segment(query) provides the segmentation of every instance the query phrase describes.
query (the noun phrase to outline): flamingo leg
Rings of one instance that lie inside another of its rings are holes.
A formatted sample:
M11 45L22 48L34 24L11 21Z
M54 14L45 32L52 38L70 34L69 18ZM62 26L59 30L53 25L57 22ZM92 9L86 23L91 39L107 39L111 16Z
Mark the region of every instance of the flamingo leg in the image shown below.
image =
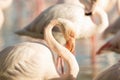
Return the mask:
M91 48L92 46L91 53L91 60L92 64L96 64L96 35L93 35L91 38Z
M60 57L62 56L58 56L57 59L57 67L59 74L64 74L64 63L62 58Z
M96 35L93 35L91 38L91 49L92 47L91 52L91 59L92 69L92 73L93 71L92 76L95 77L96 76L97 70L96 57L96 45L97 47L96 42Z

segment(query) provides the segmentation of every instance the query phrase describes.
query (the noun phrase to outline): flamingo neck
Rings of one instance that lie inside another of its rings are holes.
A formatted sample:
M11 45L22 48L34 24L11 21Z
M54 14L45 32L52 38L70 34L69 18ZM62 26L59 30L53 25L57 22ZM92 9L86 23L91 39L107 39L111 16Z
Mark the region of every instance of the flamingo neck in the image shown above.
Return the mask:
M93 15L96 14L98 15L101 23L97 25L98 27L98 33L101 33L108 27L109 23L107 14L102 8L96 7L94 13L93 11Z
M52 20L54 21L51 21L49 25L45 28L45 39L49 46L52 51L54 51L65 60L68 65L68 70L66 74L65 75L66 77L71 75L72 76L75 78L76 78L79 71L79 67L77 62L73 54L67 49L58 43L54 38L52 34L52 31L53 27L57 25L57 27L59 27L63 32L64 35L65 28L66 27L62 25L62 23L56 20Z

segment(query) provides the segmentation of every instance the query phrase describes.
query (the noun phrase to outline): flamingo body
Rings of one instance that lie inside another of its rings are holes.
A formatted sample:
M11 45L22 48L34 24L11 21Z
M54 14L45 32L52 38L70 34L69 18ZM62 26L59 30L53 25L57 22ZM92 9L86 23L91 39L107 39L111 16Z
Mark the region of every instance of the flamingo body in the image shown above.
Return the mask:
M22 43L12 46L6 48L0 52L0 80L21 80L23 79L28 80L75 80L77 76L79 71L79 67L77 62L73 54L67 49L58 43L54 38L52 34L52 28L54 27L53 24L55 25L62 25L62 23L58 23L56 24L56 20L54 21L55 20L51 21L49 25L45 28L45 36L44 36L47 43L48 43L48 47L41 42L41 43L26 42ZM66 62L68 65L68 69L66 73L60 76L56 69L55 63L54 62L54 58L51 52L52 50L54 52L63 58ZM68 40L73 38L74 40L74 32L71 27L70 30L67 30L66 26L60 26L58 27L62 30L63 36L64 34L66 41L68 38ZM50 50L51 48L51 51Z
M108 25L108 19L107 14L104 12L105 11L99 8L98 7L94 9L93 14L93 15L89 16L86 16L85 13L84 9L81 5L77 4L65 3L60 3L62 4L57 4L53 6L50 7L41 13L33 22L28 25L23 29L16 32L19 35L29 36L35 38L44 39L43 34L44 36L44 30L46 26L51 20L55 19L62 18L63 22L67 25L73 27L71 28L75 30L75 37L73 38L77 39L82 38L86 38L91 37L98 32L99 33L103 32L104 30ZM54 28L53 30L53 34L56 40L62 44L62 45L66 43L58 29ZM92 19L92 18L96 18L94 16L95 13L96 14L98 15L101 21L101 23L97 25ZM75 51L72 51L76 49L72 49L68 47L69 45L70 44L66 44L68 49L71 49L69 50L73 52ZM68 43L70 43L69 40ZM69 30L69 27L68 28Z
M11 47L6 48L1 52L0 53L0 79L3 80L24 80L22 79L27 80L40 80L38 79L44 80L46 76L49 78L47 80L50 78L52 78L53 75L57 77L59 77L56 71L55 64L54 66L53 56L51 55L51 51L44 45L36 43L25 42L14 46L9 46ZM48 65L49 67L51 69L48 69ZM46 74L50 74L48 75ZM49 73L50 72L52 73ZM50 76L52 77L49 77Z
M84 11L82 7L78 5L68 4L58 4L56 5L55 5L42 12L36 19L22 30L18 31L17 30L17 34L21 35L25 35L30 36L36 38L43 38L43 36L44 32L43 34L44 29L46 26L50 21L50 20L60 18L64 18L69 20L74 23L75 23L74 29L75 27L77 31L78 30L77 32L79 32L79 27L80 25L78 26L79 23L82 23L82 20L80 18L84 16ZM56 31L55 29L54 31Z
M49 20L60 18L66 19L70 20L73 25L73 29L77 30L76 31L76 33L77 37L75 38L90 37L92 37L90 36L96 33L94 32L98 32L95 30L99 30L97 31L101 30L101 32L107 27L109 23L108 24L108 19L107 15L103 10L99 9L101 11L97 11L96 9L96 13L103 13L100 15L104 15L102 17L103 19L101 20L103 20L101 24L97 26L98 25L94 23L91 18L93 16L86 16L84 15L84 11L82 7L77 5L67 4L60 4L53 6L49 8L43 12L31 23L23 29L16 32L19 35L23 35L30 36L36 38L42 38L43 40L43 36L44 32L43 33L45 26L51 21ZM59 31L55 29L54 32L59 32ZM101 28L102 29L97 29L97 28ZM55 38L57 36L56 34ZM60 10L61 9L63 10Z

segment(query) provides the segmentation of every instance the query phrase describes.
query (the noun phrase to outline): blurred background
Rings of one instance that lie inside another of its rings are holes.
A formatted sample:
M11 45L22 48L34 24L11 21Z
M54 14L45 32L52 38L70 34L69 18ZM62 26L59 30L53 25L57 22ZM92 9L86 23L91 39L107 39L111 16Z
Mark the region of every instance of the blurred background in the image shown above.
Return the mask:
M0 50L1 50L6 47L11 45L25 41L24 37L21 37L15 34L14 32L18 30L23 28L36 18L40 13L48 7L55 4L57 0L13 0L12 4L7 8L3 10L5 20L0 31ZM80 67L80 71L77 80L91 80L100 72L118 61L120 56L116 54L113 54L113 52L106 52L111 54L107 55L109 54L105 54L98 56L97 55L97 60L95 65L92 65L91 62L91 57L90 52L91 48L91 44L89 40L90 39L81 39L76 41L76 57ZM119 18L119 15L117 11L116 5L115 4L111 10L107 12L108 14L110 24L114 23L117 18ZM97 40L97 49L109 39L101 39L98 35ZM40 2L44 1L43 2L43 3Z

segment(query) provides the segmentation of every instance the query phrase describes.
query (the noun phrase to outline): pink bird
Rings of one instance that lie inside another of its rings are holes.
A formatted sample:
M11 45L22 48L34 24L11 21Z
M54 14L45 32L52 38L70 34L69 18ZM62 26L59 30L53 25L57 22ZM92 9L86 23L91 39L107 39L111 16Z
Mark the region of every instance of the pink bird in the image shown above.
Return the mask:
M82 18L84 16L84 10L82 6L79 1L80 0L75 0L74 2L71 0L64 0L65 2L63 3L54 5L50 7L45 10L32 22L23 29L16 32L16 33L20 35L29 36L35 38L44 39L44 29L46 26L47 25L48 25L51 20L54 19L61 18L70 20L70 22L74 22L75 24L76 25L72 27L76 27L77 30L79 30L75 32L77 32L80 30L77 23L82 23L82 19L81 20L80 17ZM54 37L55 35L55 39L63 45L64 44L66 44L66 46L69 50L70 48L70 51L74 53L74 49L71 49L70 46L70 42L66 42L63 37L61 33L60 33L58 29L54 29L53 32ZM58 58L58 65L60 61L60 58ZM74 3L69 3L71 1ZM62 72L63 74L63 69ZM68 22L67 24L69 24ZM77 17L74 17L75 16ZM61 63L62 65L62 62Z
M73 0L65 0L65 3L57 4L52 6L45 10L32 22L23 29L16 32L18 35L27 36L34 37L32 38L44 39L44 29L49 22L53 19L63 18L64 21L64 19L69 20L65 23L72 26L76 33L76 35L75 39L86 38L92 37L92 40L94 40L94 35L97 33L102 33L106 27L107 27L109 23L108 22L108 18L106 13L99 7L94 8L93 11L92 15L90 16L86 16L85 13L83 6L79 1L80 0L75 0L74 3L72 3L68 2ZM70 45L70 42L65 42L65 40L63 40L63 38L61 34L58 29L53 29L53 34L56 40L62 44L64 43L69 50L70 48L70 50L73 54L75 49L75 47L73 47L74 49L71 49L69 45ZM97 17L95 16L96 14L99 18L101 22L102 23L98 24L93 20ZM95 50L93 50L92 57L92 63L95 63ZM93 49L95 48L93 45Z

